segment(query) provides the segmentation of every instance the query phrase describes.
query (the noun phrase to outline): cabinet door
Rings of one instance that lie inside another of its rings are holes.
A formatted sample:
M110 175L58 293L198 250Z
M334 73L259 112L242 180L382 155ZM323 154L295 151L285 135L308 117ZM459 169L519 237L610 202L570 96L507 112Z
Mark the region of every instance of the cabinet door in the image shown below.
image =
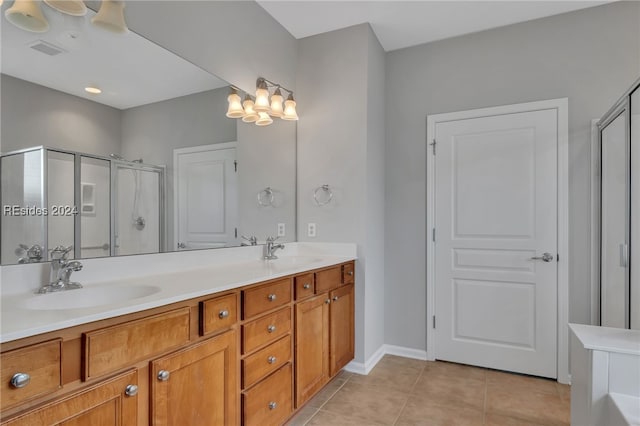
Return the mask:
M189 347L152 362L151 367L151 412L153 425L205 425L209 426L222 425L234 425L238 423L238 395L239 391L237 353L237 332L233 330L226 333Z
M330 307L330 373L331 377L338 373L344 366L354 358L354 288L353 283L332 291L330 295L331 302Z
M56 400L46 405L27 412L1 425L8 426L56 425L65 426L82 426L86 425L115 426L135 426L137 421L137 388L131 388L127 391L129 385L137 386L137 371L130 371L77 393Z
M296 346L295 350L296 356L295 372L296 394L296 407L300 407L304 402L325 384L329 376L328 354L329 344L329 305L328 292L296 304L295 321Z

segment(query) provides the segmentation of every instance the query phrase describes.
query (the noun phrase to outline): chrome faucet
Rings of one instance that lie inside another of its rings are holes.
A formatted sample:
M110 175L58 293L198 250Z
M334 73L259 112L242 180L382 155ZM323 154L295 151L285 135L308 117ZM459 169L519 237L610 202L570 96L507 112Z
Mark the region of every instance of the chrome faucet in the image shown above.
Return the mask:
M73 271L78 271L82 270L83 266L80 261L70 261L67 259L68 253L72 250L73 246L71 245L67 247L59 246L51 250L51 266L49 283L42 286L37 293L46 293L64 290L82 288L82 284L75 282L70 282L70 277Z
M263 260L274 260L279 258L274 254L277 249L283 249L286 247L282 244L274 244L278 237L267 237L266 242L264 246L264 252Z

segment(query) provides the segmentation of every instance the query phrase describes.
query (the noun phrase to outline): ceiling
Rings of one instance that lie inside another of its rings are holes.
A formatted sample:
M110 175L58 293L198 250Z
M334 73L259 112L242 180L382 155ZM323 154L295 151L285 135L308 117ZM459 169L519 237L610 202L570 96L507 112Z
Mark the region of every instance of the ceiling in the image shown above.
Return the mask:
M96 27L90 23L90 18L96 14L90 9L85 17L75 17L63 14L42 4L42 10L50 26L49 32L33 33L19 29L1 17L1 46L2 58L0 71L5 74L120 109L124 109L226 86L227 82L219 79L198 67L134 33L114 34ZM59 48L64 52L53 56L48 55L29 47L42 41ZM95 85L103 91L101 95L90 95L83 90L87 85ZM1 14L14 3L5 1Z
M390 51L429 42L471 33L599 5L607 1L418 1L329 1L307 0L286 1L278 0L258 0L259 4L277 21L297 39L367 22L371 25L385 51Z

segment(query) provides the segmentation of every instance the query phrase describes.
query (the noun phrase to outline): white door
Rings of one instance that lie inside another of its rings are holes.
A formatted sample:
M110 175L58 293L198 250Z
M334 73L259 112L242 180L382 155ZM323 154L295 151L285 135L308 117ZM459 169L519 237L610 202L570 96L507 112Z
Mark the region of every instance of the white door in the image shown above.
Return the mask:
M201 248L213 248L237 245L236 229L237 225L237 187L236 164L236 148L225 144L219 147L215 145L175 150L174 159L176 179L175 188L176 192L174 200L176 204L175 213L176 242L178 250Z
M557 159L558 129L557 110L550 109L436 123L435 129L436 152L435 159L435 282L436 358L444 360L553 378L557 375Z

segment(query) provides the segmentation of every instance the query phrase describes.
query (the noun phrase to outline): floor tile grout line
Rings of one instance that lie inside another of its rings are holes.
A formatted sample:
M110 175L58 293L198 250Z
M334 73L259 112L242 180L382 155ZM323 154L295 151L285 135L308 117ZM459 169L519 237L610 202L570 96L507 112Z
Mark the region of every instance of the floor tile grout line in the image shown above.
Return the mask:
M351 376L349 376L345 379L343 379L343 383L332 393L329 396L320 406L321 407L312 407L316 409L315 413L301 426L305 426L320 412L321 408L325 406L329 400L335 396L335 395L348 381Z
M397 416L392 424L393 425L395 426L399 420L402 414L408 403L410 396L405 400L405 401Z

